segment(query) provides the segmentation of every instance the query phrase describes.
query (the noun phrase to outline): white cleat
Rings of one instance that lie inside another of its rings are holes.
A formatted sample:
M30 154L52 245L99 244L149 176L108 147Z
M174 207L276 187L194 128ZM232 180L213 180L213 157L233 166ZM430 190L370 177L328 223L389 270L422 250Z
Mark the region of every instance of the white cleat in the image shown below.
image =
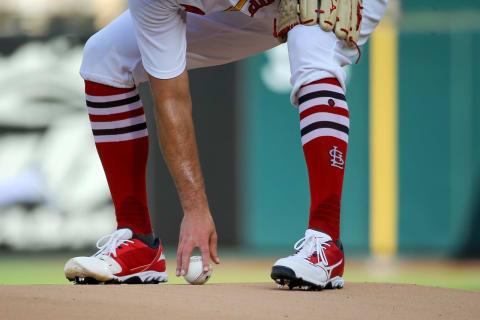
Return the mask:
M305 237L296 242L294 247L296 253L288 257L283 258L276 261L272 268L271 277L276 283L287 285L291 289L295 287L305 290L311 290L327 288L342 288L344 285L343 275L344 265L344 255L342 250L332 241L331 237L321 232L310 229L305 232Z

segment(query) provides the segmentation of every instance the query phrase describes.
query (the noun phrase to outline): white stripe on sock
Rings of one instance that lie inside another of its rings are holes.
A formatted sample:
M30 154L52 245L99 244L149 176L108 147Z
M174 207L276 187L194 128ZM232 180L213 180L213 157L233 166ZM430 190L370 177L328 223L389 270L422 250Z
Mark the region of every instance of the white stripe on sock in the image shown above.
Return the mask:
M348 143L348 135L341 131L329 128L320 128L312 131L306 134L301 138L302 142L302 146L314 139L319 137L328 136L334 137L342 140Z
M120 120L107 122L91 122L92 129L111 129L127 127L133 125L146 122L146 118L144 114L139 116L130 118L124 120Z
M326 112L319 112L308 116L300 121L300 128L302 129L307 126L313 123L321 121L328 121L340 124L349 127L349 118L348 118L344 116L330 113Z

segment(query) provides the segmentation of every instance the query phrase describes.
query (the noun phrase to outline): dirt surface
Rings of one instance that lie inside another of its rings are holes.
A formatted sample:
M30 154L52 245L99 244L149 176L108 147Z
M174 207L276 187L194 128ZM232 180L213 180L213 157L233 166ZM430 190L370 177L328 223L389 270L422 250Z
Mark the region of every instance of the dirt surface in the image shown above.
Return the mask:
M183 285L111 285L89 286L58 285L0 286L0 318L17 320L30 319L206 319L392 319L478 319L480 312L480 292L398 284L362 283L347 283L345 288L340 290L306 291L279 289L272 283L238 283L234 284L209 284L201 286Z

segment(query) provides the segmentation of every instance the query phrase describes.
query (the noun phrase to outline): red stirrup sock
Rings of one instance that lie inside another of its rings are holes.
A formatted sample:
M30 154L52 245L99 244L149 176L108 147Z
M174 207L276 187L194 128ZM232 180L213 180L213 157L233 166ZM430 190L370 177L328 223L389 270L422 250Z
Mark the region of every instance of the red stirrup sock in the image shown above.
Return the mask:
M340 233L340 210L343 180L348 139L349 127L349 114L344 92L338 81L332 77L310 83L302 87L298 93L300 118L301 137L304 154L308 170L311 200L309 223L308 228L324 232L331 236L334 241L338 240Z
M86 102L97 150L105 172L115 209L117 222L117 228L130 228L134 234L151 234L152 230L148 208L146 190L146 170L149 148L149 141L146 120L141 100L135 87L126 89L113 87L85 80Z

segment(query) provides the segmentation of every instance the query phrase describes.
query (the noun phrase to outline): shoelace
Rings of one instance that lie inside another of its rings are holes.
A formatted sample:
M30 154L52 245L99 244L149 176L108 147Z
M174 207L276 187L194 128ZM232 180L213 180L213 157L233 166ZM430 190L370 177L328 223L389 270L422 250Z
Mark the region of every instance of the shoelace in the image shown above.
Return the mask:
M98 252L93 255L93 257L108 256L112 253L115 258L117 255L116 251L119 246L124 244L128 246L128 243L133 243L135 242L131 240L119 239L115 232L114 233L103 236L97 241L96 246L99 250ZM102 246L101 244L107 239L108 239Z
M332 246L327 242L325 242L324 238L312 236L308 238L304 237L299 240L295 243L294 248L297 252L296 255L304 258L308 258L311 254L312 250L314 252L316 251L319 257L317 265L321 262L326 267L328 266L328 262L327 258L325 254L325 248Z
M302 238L295 243L294 248L297 252L295 255L300 256L298 257L309 259L307 258L313 254L311 253L317 251L317 257L320 257L320 259L317 258L317 264L320 265L321 260L322 267L327 273L329 279L333 270L342 263L343 259L342 259L337 263L333 265L329 266L327 265L329 264L324 250L328 247L331 247L331 244L325 241L325 238L312 236L307 238L305 237Z

